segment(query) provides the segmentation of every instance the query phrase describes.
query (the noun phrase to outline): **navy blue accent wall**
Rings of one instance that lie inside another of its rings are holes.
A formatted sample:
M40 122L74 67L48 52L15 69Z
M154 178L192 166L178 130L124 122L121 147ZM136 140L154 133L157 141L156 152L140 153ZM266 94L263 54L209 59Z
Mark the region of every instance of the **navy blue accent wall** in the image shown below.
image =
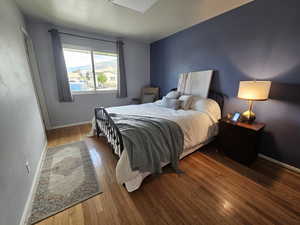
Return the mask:
M247 103L236 98L240 80L269 80L273 81L270 100L263 102L255 102L254 109L257 115L257 121L263 122L267 124L266 130L259 151L265 155L300 168L300 12L300 0L257 0L248 4L168 37L151 44L151 84L161 87L162 95L167 93L171 88L176 87L179 73L193 71L212 69L217 70L212 83L212 89L228 95L225 105L224 113L237 111L242 112L246 110Z

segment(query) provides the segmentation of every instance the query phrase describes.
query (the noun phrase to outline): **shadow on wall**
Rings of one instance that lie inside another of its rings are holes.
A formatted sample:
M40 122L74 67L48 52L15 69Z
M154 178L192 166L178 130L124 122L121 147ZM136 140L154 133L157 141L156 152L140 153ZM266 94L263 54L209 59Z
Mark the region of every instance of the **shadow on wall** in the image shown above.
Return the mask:
M270 113L263 115L263 121L266 121L267 125L266 130L263 135L262 140L263 140L260 146L260 152L281 161L288 158L291 161L299 161L300 157L298 149L298 143L300 139L300 113L300 84L292 84L276 82L272 82L272 84L269 99L270 99L264 107L266 111ZM287 149L288 147L290 150L290 154L284 157L283 156L282 149Z
M285 145L281 143L278 143L278 138L276 138L275 134L268 129L263 133L261 141L260 148L259 152L263 154L268 156L273 155L271 157L276 159L280 161L284 161L282 160L283 156L282 153L281 148L285 148L288 144L292 143L293 146L294 144L294 151L295 151L299 150L295 142L299 140L299 136L300 124L296 124L291 122L288 123L285 119L279 120L277 118L277 120L273 122L278 124L278 127L282 128L283 131L282 131L281 135L285 137L286 140ZM296 160L299 155L298 156L296 152L290 158L290 160Z
M214 70L212 78L211 83L210 89L215 91L217 90L221 90L220 79L219 77L220 75L219 71L215 70Z
M276 82L273 81L272 84L270 92L269 99L271 99L288 102L292 104L299 104L300 107L300 84L292 84ZM214 71L214 73L211 84L211 90L221 90L221 82L220 75L219 71ZM226 98L228 98L228 96L223 93ZM253 80L250 77L249 80Z
M272 82L272 86L270 92L270 99L278 100L282 101L286 101L295 104L299 104L300 107L300 84L290 84L282 83Z

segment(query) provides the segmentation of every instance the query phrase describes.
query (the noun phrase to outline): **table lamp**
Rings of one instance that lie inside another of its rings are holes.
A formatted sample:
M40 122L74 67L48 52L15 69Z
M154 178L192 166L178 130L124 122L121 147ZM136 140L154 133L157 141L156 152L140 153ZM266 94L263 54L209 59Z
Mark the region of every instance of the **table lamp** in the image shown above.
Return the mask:
M238 94L238 98L245 100L248 100L249 104L249 106L248 110L243 113L242 115L246 121L246 122L251 123L255 120L255 114L253 111L253 101L264 101L268 99L271 85L271 81L240 81Z

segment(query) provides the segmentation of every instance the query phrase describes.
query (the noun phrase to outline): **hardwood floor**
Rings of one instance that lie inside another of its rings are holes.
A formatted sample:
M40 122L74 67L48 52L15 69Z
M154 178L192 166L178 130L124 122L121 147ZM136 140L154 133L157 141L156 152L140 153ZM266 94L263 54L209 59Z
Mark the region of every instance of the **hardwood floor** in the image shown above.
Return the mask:
M202 225L217 224L281 224L285 225L292 224L300 224L300 175L259 158L250 169L232 161L210 147L203 148L204 153L196 152L187 157L180 162L180 168L185 172L179 175L170 172L169 168L165 168L165 173L159 176L152 176L147 178L140 189L132 193L128 193L125 188L116 183L115 174L115 166L118 160L112 153L110 149L102 138L85 138L86 133L90 130L88 125L71 127L54 130L48 133L49 147L80 140L85 140L89 148L90 152L103 193L49 218L37 224L40 225L117 225L121 224L132 225Z

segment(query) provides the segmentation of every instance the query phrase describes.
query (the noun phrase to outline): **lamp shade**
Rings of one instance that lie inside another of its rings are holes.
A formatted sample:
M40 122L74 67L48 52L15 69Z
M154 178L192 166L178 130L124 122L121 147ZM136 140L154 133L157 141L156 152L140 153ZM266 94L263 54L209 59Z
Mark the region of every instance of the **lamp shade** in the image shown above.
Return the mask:
M268 99L271 85L271 81L240 81L238 94L238 98L247 100L258 101L263 101Z

